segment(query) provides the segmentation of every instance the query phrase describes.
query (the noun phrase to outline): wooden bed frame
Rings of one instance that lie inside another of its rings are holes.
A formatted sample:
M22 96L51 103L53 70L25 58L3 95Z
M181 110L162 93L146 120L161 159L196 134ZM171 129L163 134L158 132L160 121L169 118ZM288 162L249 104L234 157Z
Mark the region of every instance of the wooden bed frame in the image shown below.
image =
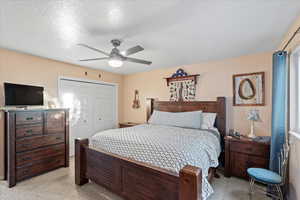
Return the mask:
M78 186L89 182L90 180L129 200L202 200L202 172L200 168L188 165L181 169L179 175L168 171L164 169L140 162L136 161L114 154L89 148L89 143L88 139L75 139L75 182ZM223 142L226 130L226 108L225 97L218 97L216 101L173 102L165 101L158 101L151 99L147 99L147 120L154 110L173 112L180 112L201 110L204 112L213 112L217 113L216 126L221 134Z

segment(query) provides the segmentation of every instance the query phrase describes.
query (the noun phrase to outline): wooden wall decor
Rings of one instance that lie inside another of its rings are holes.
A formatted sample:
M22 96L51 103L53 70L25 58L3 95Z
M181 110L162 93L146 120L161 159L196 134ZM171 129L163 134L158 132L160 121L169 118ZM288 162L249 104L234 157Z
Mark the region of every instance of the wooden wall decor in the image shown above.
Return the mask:
M196 87L198 74L193 75L189 75L182 69L178 69L171 77L165 78L167 82L167 86L170 87L170 101L193 101L195 98Z
M255 72L257 73L253 73L241 74L233 75L233 105L236 106L264 106L265 104L265 87L264 72Z

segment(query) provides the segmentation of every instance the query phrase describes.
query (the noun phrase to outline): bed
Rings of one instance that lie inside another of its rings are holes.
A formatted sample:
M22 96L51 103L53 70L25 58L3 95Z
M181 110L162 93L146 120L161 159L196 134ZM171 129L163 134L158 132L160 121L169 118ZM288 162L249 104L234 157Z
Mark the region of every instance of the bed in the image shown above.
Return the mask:
M130 128L110 130L95 135L90 141L87 139L75 139L75 184L82 185L86 183L90 180L118 194L126 199L133 200L194 200L205 199L211 192L208 182L213 176L214 168L208 167L217 167L217 159L223 148L218 148L218 144L222 147L226 128L226 106L224 97L218 97L216 101L171 102L165 101L157 101L153 99L149 99L147 103L147 120L154 110L173 112L182 112L202 110L204 112L213 112L218 114L214 125L218 131L196 130L146 124ZM195 156L202 157L209 156L201 164L201 159L195 159ZM188 148L189 142L193 144L196 149ZM196 151L204 146L206 146L204 150ZM176 149L176 151L168 151L168 149ZM165 162L163 158L171 158ZM173 155L166 156L166 152ZM153 145L156 148L148 148ZM206 152L211 149L210 153Z

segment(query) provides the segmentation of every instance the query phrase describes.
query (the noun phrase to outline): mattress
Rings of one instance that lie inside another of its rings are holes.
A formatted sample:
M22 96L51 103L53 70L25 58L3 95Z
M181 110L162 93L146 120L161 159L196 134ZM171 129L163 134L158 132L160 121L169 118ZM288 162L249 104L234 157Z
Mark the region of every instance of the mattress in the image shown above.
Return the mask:
M180 169L187 165L197 166L202 169L202 195L203 199L207 199L213 192L213 189L207 179L209 167L218 167L218 158L221 151L220 142L220 137L217 129L207 130L191 129L167 126L145 124L127 128L106 130L95 134L90 140L90 147L115 154L165 169L175 173L179 174Z

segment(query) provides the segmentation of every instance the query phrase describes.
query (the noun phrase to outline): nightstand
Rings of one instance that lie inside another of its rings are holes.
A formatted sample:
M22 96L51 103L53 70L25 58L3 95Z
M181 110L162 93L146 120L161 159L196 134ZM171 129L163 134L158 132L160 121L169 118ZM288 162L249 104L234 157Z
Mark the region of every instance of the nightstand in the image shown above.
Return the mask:
M268 168L269 166L270 142L266 143L254 141L245 137L241 137L240 139L230 136L226 136L225 139L225 176L227 177L234 176L246 179L248 180L247 169L253 167L264 168Z
M125 128L135 126L140 124L140 123L126 122L122 123L119 123L119 128Z

